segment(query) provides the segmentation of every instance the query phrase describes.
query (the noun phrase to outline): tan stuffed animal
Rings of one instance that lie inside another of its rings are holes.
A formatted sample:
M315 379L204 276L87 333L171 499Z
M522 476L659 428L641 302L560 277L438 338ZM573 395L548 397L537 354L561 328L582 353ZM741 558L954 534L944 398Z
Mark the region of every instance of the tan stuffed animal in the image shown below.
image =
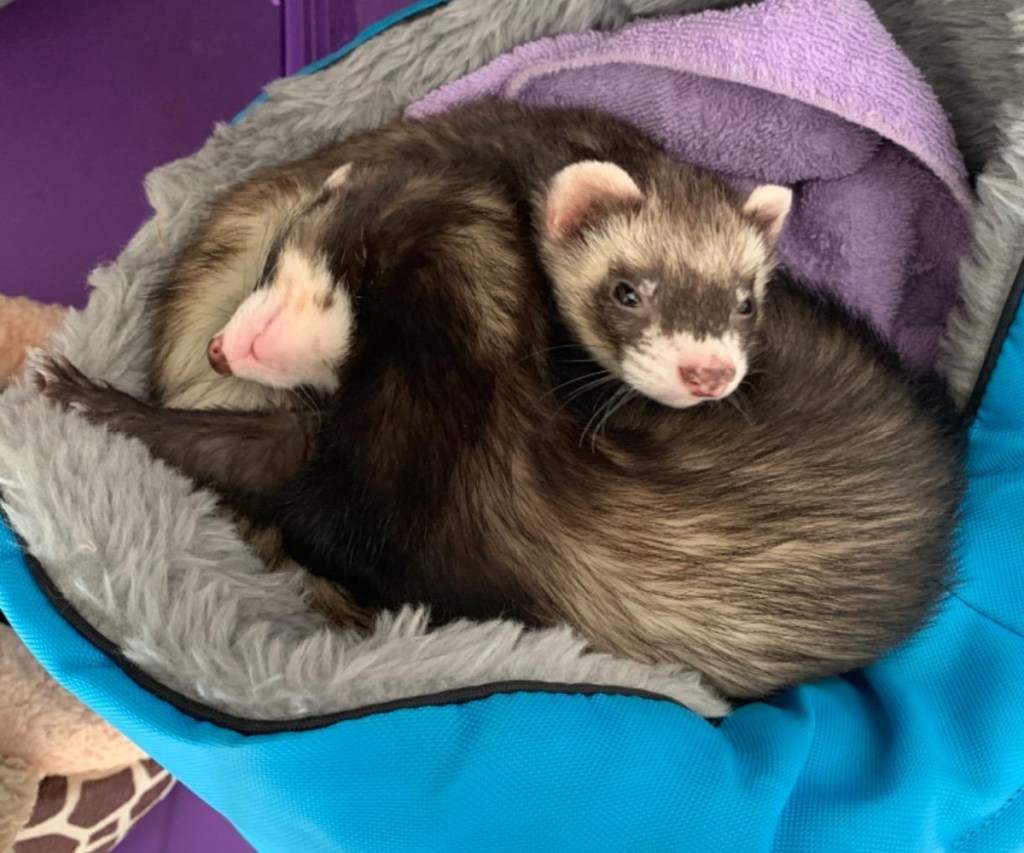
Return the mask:
M0 700L0 851L17 850L16 841L27 840L24 830L31 822L40 796L40 783L48 777L72 778L85 775L92 779L109 777L146 758L140 750L61 687L44 671L9 627L0 625L0 684L4 685ZM63 807L59 805L46 807L48 811L59 812ZM47 828L46 835L56 834ZM71 786L64 782L65 791Z
M174 780L135 746L56 683L37 662L8 625L0 624L0 853L43 853L71 851L82 853L110 849L138 819L170 790ZM43 346L49 333L59 324L66 310L63 306L42 304L26 298L0 296L0 390L21 370L27 349Z
M63 306L40 303L24 297L11 297L0 295L0 388L4 387L21 368L27 350L42 345L50 331L60 324L66 310Z

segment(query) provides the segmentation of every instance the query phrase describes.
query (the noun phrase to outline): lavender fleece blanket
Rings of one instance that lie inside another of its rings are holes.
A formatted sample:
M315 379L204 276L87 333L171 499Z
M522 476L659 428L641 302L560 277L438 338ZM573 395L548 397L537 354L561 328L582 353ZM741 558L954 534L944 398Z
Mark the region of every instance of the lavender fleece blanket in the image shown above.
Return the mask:
M949 312L957 298L960 259L968 249L972 196L951 128L936 97L863 0L766 0L758 5L644 22L614 33L588 32L535 41L502 56L478 71L438 89L408 109L407 116L425 117L489 95L537 105L591 107L620 116L652 134L678 159L712 170L743 189L763 181L793 186L796 204L780 246L781 263L800 281L870 321L913 370L933 368Z

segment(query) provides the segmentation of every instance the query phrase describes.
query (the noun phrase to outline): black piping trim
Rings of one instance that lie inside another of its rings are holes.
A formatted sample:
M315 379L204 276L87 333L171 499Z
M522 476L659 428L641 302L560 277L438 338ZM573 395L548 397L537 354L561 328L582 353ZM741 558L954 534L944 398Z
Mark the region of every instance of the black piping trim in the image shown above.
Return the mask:
M583 683L579 684L528 680L503 681L457 688L376 703L355 709L283 720L254 720L241 717L207 706L164 685L128 659L116 645L85 620L63 595L40 563L29 550L25 541L11 526L0 492L0 517L11 530L33 577L51 603L68 623L82 636L112 659L121 670L142 688L189 717L246 735L262 735L286 732L299 732L323 728L339 723L404 710L468 703L499 695L519 693L552 693L587 696L625 696L686 706L670 697L640 689ZM720 721L709 720L714 726Z
M1024 257L1023 255L1015 280L1012 284L970 398L963 414L964 421L968 423L973 421L982 403L1002 348L1024 300Z

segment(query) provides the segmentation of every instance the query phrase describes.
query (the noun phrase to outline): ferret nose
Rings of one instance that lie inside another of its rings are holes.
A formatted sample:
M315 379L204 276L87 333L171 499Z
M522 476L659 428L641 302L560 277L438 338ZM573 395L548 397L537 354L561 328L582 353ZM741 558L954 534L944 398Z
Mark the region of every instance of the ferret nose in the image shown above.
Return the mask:
M230 376L232 373L230 366L223 350L223 339L221 335L217 335L210 340L207 349L207 357L210 364L214 371L223 376Z
M688 390L695 396L699 397L714 398L722 396L729 384L734 378L736 374L735 367L728 361L718 358L712 358L707 363L683 365L679 367L680 378Z

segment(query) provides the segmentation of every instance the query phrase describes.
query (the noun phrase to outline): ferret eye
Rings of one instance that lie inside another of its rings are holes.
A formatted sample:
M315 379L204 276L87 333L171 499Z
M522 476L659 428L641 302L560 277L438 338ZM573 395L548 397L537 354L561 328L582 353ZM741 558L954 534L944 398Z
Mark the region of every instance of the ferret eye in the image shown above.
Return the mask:
M632 285L625 281L618 281L615 286L613 293L616 300L623 306L631 309L640 307L642 304L642 297Z
M736 309L736 313L742 316L748 316L752 314L754 310L754 304L752 299L747 298L740 302Z

